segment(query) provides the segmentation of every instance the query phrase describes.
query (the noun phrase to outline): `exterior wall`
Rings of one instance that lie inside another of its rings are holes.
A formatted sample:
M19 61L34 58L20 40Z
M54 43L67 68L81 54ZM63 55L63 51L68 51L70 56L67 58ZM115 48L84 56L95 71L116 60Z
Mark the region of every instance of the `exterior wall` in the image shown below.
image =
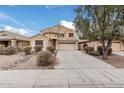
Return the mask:
M11 46L11 41L8 41L8 46Z
M45 34L44 36L49 38L50 39L58 39L58 35L56 34Z
M16 42L18 41L16 40L11 40L11 46L17 46Z
M44 37L39 34L39 35L34 36L30 38L30 44L32 48L32 50L34 50L35 42L35 40L43 40L43 50L45 50L48 44L48 39Z
M48 29L43 30L43 32L41 33L52 32L60 34L58 33L64 33L64 38L59 38L59 40L77 40L78 38L77 34L74 32L74 30L66 28L67 27L59 26L54 26L56 27L52 27ZM69 33L74 33L74 37L69 37ZM53 38L54 36L57 40L57 36L55 37L54 35ZM51 36L52 38L52 35Z
M17 45L18 50L22 50L22 48L26 46L30 46L30 41L17 41L16 45Z
M64 38L59 38L59 40L78 40L76 38L76 34L72 31L66 31L68 32L63 32L64 34ZM74 37L69 37L69 33L73 33L74 35Z
M85 43L81 43L79 44L78 45L78 50L84 51L83 50L83 44Z
M122 41L116 40L118 41L113 41L112 44L112 46L111 46L114 52L115 51L119 51L124 49L124 43L120 42ZM87 42L88 46L92 46L96 49L94 50L97 50L97 46L101 46L101 42L99 41L93 41L91 42ZM80 50L83 50L83 44L85 43L80 43L82 44L78 44Z
M121 50L124 50L124 41L121 41L120 48L121 46Z
M60 41L56 40L56 48L58 51L59 47L59 42Z
M75 42L75 49L78 50L78 42Z
M69 49L69 47L74 49L78 49L78 42L75 41L78 40L78 37L76 33L71 29L66 28L62 26L56 26L54 27L53 27L46 29L41 32L41 34L36 35L30 38L31 46L34 47L35 45L35 40L43 40L43 49L45 50L47 46L52 45L53 45L53 42L56 42L56 49L63 49L61 48L65 49ZM67 39L69 43L64 44L59 44L60 39L61 40L66 41ZM64 33L64 37L62 38L59 37L60 32L61 33ZM73 37L69 37L69 33L73 33L74 36ZM74 41L73 42L75 43L71 44L70 43L70 42Z

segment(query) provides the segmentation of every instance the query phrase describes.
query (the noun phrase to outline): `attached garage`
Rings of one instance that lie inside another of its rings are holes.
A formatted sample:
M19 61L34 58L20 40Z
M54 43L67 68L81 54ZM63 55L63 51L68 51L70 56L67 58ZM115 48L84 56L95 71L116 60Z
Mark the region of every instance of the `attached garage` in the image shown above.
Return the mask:
M64 41L59 41L59 50L76 50L76 43L77 42L73 41L68 40L70 41L65 40L67 41L62 40Z
M113 51L120 51L121 49L121 42L119 41L113 41L112 43L112 47Z
M59 49L62 50L75 50L76 48L75 49L75 44L59 44Z

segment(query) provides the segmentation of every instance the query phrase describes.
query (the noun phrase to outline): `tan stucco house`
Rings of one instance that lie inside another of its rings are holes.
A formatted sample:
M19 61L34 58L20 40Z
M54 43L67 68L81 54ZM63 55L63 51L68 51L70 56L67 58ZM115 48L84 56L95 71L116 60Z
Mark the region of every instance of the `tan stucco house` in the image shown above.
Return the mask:
M50 27L40 31L39 33L29 38L30 37L23 36L12 32L6 31L0 31L0 45L4 45L5 47L10 46L16 46L18 49L19 50L23 48L25 46L31 46L32 48L33 49L35 45L41 45L43 46L43 50L45 50L47 46L54 46L56 49L61 50L83 50L83 44L87 43L89 46L93 46L96 50L97 48L97 46L101 45L101 42L99 41L80 40L78 37L77 33L73 30L65 27L61 25L55 25L57 26ZM124 38L123 38L119 40L117 40L112 42L112 47L113 51L117 51L124 50Z
M88 44L88 46L93 46L95 49L96 51L97 47L97 46L101 46L103 44L99 41L95 41L83 40L79 40L78 45L79 50L82 50L83 52L83 44ZM113 51L120 51L124 50L124 39L119 39L121 40L113 40L112 42L112 46L111 46ZM107 44L107 42L104 43Z
M42 45L44 50L45 49L46 49L47 46L54 46L56 49L61 50L66 50L71 49L75 50L78 49L78 40L79 40L77 35L75 31L71 29L65 27L61 25L55 25L57 26L50 27L41 31L40 32L40 33L31 37L30 40L31 46L34 47L36 45Z
M14 46L18 48L19 51L21 49L25 46L29 46L30 45L30 41L28 37L23 36L19 34L14 33L9 31L0 31L0 45L4 45L6 47L10 46Z

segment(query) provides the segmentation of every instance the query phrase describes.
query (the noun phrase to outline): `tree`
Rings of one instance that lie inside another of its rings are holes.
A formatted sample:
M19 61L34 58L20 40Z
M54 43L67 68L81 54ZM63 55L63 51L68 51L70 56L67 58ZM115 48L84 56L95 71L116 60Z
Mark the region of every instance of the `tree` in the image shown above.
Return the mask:
M82 16L82 10L80 5L78 8L73 11L76 13L76 18L74 20L74 24L77 32L80 32L84 34L80 37L83 39L88 39L89 34L88 36L89 32L88 34L89 30L88 32L89 28L89 24L88 19L84 19Z
M81 6L77 7L80 8L81 12L81 16L83 19L83 20L87 19L89 24L90 24L89 29L91 29L86 31L95 33L93 35L102 42L103 52L103 59L107 59L107 57L108 51L112 44L112 41L120 36L120 31L119 29L121 25L124 25L124 6L106 6L108 5L104 6L104 5L102 6L91 5L87 6ZM75 27L79 26L79 23L76 23ZM107 41L107 44L104 42ZM80 29L82 29L81 27Z

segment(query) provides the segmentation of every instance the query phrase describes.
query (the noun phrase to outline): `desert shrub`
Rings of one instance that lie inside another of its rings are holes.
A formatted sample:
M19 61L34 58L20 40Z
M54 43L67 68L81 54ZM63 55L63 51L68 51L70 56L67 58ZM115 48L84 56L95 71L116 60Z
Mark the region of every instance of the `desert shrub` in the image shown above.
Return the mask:
M87 54L95 56L99 56L99 52L95 50L96 51L88 51Z
M86 43L84 44L83 45L83 51L84 49L84 48L88 46Z
M42 51L42 45L37 45L33 47L35 48L34 49L36 53L40 51Z
M8 47L3 49L3 54L8 55L15 54L17 52L17 48L13 46L8 46Z
M87 54L92 55L93 55L93 52L95 51L88 51Z
M55 47L51 46L47 46L47 50L53 53L54 53L55 49L56 51Z
M103 50L102 46L98 46L97 49L97 50L101 56L103 54ZM109 48L108 53L108 55L111 55L112 53L112 48Z
M3 54L4 52L5 46L4 45L0 45L0 54Z
M94 51L94 47L88 46L84 48L84 51L87 53Z
M31 51L32 47L28 46L25 46L23 49L24 53L27 55L31 53Z
M47 51L42 51L38 52L38 54L36 58L37 64L39 66L47 66L52 65L55 61L55 57L51 52Z
M95 56L99 56L99 52L95 50L95 52L94 50L92 55Z
M23 48L19 48L19 46L17 50L21 52L22 50L23 52Z
M48 46L47 49L49 51L54 54L55 54L56 57L57 52L56 48L51 46Z
M97 49L97 50L101 56L103 54L103 52L102 54L103 50L102 46L98 46Z

